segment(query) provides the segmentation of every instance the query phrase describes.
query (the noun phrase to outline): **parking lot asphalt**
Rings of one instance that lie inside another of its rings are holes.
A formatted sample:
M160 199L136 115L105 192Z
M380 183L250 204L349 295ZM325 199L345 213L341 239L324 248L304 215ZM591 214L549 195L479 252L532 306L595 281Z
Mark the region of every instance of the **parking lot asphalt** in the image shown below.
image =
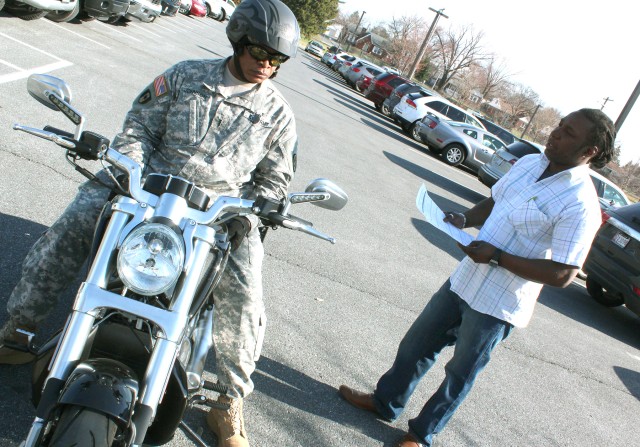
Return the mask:
M443 366L452 354L448 349L418 387L404 415L391 425L347 405L336 393L342 383L364 390L372 390L378 377L390 366L400 338L463 255L454 242L426 223L415 207L415 197L421 184L426 184L441 209L464 210L491 193L468 171L447 166L375 110L372 105L314 57L303 52L284 66L274 81L295 111L300 142L299 165L291 190L301 190L311 178L330 177L348 192L350 203L338 213L302 205L294 212L338 239L336 246L286 230L271 231L265 243L264 286L268 317L267 339L254 376L255 392L245 401L245 419L252 446L281 447L391 446L444 377ZM66 79L73 91L73 105L87 117L87 128L112 138L135 96L172 63L191 58L226 57L232 53L222 24L207 18L160 17L154 22L113 26L98 21L60 24L43 19L28 23L0 12L0 220L0 303L4 303L19 277L20 263L29 247L66 207L83 178L71 169L57 146L11 130L13 123L70 128L64 118L34 101L25 90L28 74L44 72ZM624 308L606 309L593 302L579 281L564 289L544 288L530 326L516 332L496 350L493 361L479 379L470 396L435 442L437 447L504 446L570 446L599 445L629 447L640 435L637 418L640 408L640 319ZM29 366L0 368L0 446L15 447L23 440L35 412L30 404ZM72 287L37 335L41 342L63 323L73 292ZM216 439L207 431L202 411L192 410L185 420L214 447ZM193 445L180 430L169 446ZM215 360L209 359L208 370L215 374Z

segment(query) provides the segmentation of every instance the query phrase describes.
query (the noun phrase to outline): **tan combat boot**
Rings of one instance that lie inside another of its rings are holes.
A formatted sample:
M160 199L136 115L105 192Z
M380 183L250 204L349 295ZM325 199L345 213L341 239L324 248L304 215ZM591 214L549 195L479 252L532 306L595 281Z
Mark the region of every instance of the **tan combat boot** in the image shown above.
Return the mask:
M244 404L241 398L233 399L222 395L218 398L217 402L223 406L230 406L227 410L215 408L211 408L206 418L207 424L217 437L218 442L217 447L250 447L245 429L242 409Z
M29 363L35 359L35 355L29 351L35 328L19 325L10 319L0 330L0 364L19 365Z

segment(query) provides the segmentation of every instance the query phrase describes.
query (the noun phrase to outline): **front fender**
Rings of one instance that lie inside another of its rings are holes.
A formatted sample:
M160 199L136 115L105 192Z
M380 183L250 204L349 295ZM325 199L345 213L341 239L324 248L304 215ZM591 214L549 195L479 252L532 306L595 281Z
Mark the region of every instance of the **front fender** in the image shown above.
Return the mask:
M63 389L59 400L59 404L73 405L90 408L108 415L125 425L129 424L139 390L137 377L134 372L122 363L109 359L89 359L79 364L70 376Z

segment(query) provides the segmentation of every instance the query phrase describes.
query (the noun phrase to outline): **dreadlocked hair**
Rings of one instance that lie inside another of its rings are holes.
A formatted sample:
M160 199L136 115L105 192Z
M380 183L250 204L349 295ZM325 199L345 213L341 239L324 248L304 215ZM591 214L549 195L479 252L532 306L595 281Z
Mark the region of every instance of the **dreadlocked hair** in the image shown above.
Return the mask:
M590 121L593 125L591 132L587 137L587 144L598 147L599 151L597 155L590 160L590 165L594 168L602 168L612 160L614 156L614 144L616 136L616 130L613 122L605 113L597 109L583 108L578 111Z

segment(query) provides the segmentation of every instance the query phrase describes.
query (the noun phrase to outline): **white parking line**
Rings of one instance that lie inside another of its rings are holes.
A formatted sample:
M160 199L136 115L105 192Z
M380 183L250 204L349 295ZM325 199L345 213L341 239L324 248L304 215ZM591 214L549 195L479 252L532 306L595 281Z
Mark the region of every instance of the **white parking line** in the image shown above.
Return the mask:
M100 21L94 21L101 26L102 26L106 27L110 29L110 31L120 34L126 37L136 41L142 43L142 40L136 38L125 33L119 31L115 29L112 25L106 24Z
M87 40L95 44L103 47L107 49L111 49L110 47L80 34L70 30L54 22L49 20L45 20L44 22L47 22L56 27L63 30L73 34L77 36Z
M161 25L155 21L154 20L153 26L162 28L163 29L172 33L176 33L177 32L171 29Z
M22 68L12 64L7 61L1 60L0 58L0 64L2 64L14 69L19 70L23 70Z
M155 36L161 38L162 36L151 31L145 26L140 26L129 22L128 27L132 27L135 29L137 29L146 32Z
M25 78L32 74L37 73L44 73L69 66L73 65L72 63L67 61L61 60L61 61L46 65L24 70L18 72L0 76L0 84L17 80Z
M13 66L12 68L19 70L15 73L0 76L0 84L3 83L9 82L27 77L31 74L36 73L43 73L73 65L72 63L40 49L0 32L0 36L4 37L28 48L46 55L58 61L50 64L28 69L20 69L19 67ZM8 62L2 61L6 64L10 64Z

